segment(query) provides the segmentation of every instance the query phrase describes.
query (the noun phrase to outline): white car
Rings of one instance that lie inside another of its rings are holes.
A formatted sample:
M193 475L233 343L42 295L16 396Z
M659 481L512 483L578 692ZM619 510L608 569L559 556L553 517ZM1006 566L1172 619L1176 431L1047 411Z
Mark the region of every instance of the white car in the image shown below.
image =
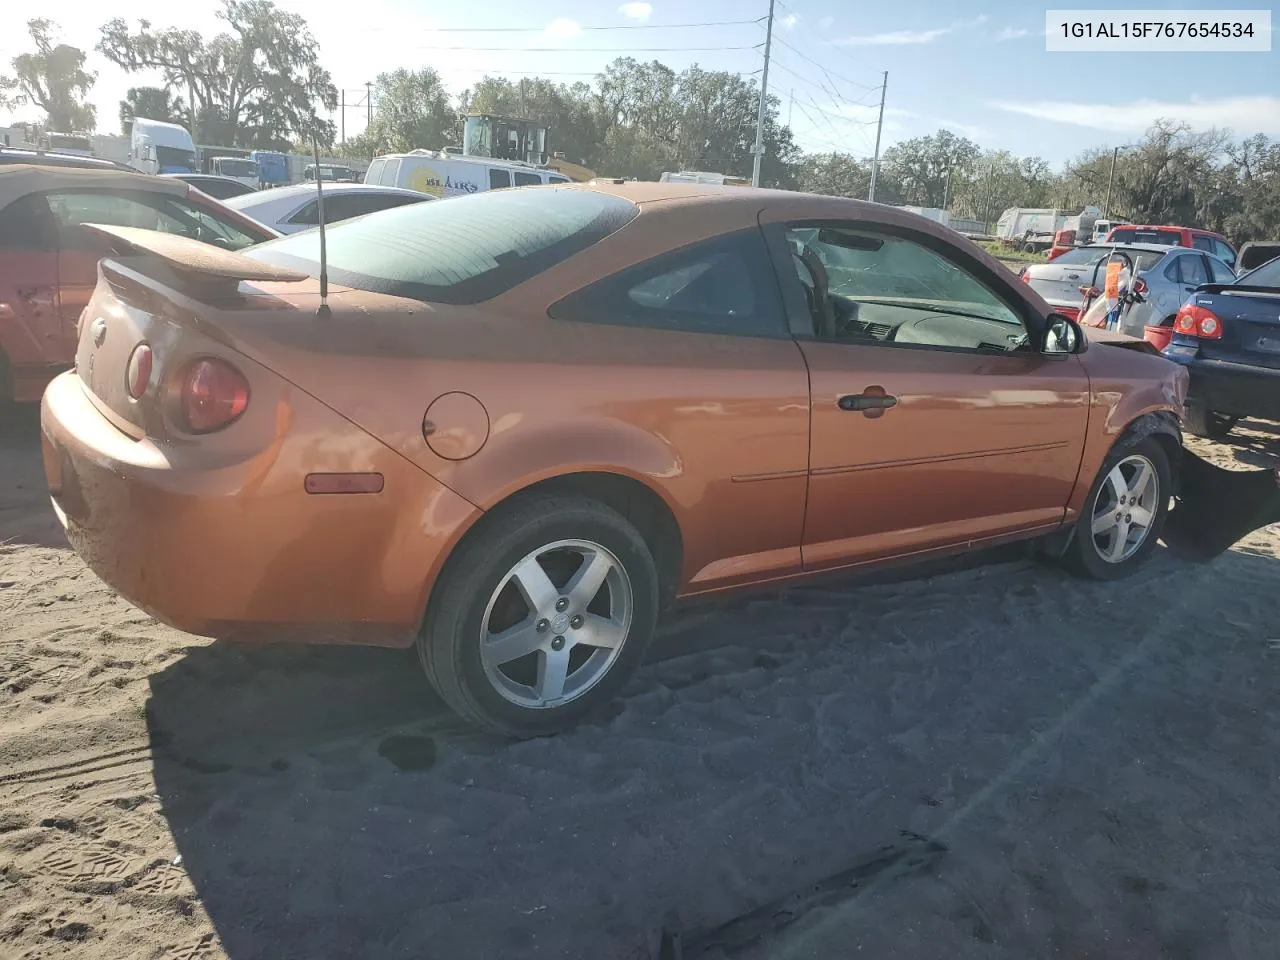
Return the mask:
M254 192L228 199L224 203L254 220L283 234L292 234L315 226L319 223L317 188L314 181ZM362 184L340 183L325 183L323 187L325 218L327 224L407 204L435 200L432 196L411 190Z

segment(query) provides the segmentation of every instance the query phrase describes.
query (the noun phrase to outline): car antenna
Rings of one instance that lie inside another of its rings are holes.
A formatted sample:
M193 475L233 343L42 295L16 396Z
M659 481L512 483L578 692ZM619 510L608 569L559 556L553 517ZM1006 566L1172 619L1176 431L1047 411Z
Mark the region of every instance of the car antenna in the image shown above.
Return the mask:
M313 137L313 149L315 164L314 168L317 187L317 212L320 250L319 260L320 304L316 316L327 317L331 314L327 302L328 285L327 262L326 230L321 168L318 147L318 141Z

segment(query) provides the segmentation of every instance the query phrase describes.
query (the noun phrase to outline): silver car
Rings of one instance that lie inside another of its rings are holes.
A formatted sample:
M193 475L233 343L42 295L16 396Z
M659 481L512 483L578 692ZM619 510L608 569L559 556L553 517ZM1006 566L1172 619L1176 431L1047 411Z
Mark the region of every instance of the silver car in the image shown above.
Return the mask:
M1236 279L1231 267L1214 255L1190 248L1140 243L1083 246L1070 250L1048 263L1026 266L1020 272L1019 276L1059 311L1076 319L1083 299L1081 287L1104 286L1107 262L1117 253L1125 254L1134 264L1143 301L1132 305L1121 319L1120 331L1141 339L1146 326L1168 326L1191 291L1204 282L1228 283ZM1123 285L1128 283L1128 264L1120 279Z

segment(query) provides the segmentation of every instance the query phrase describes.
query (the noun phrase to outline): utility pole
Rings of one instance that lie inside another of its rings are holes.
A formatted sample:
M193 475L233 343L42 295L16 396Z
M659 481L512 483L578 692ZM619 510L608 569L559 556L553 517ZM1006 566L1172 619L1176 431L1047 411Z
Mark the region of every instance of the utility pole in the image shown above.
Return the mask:
M367 118L367 123L366 132L372 123L372 82L365 82L366 90Z
M942 208L945 212L948 208L948 199L950 195L950 190L953 167L949 167L947 173L944 189Z
M772 30L774 19L775 0L770 0L767 24L766 39L757 122L753 164L752 184L755 188L760 186L762 160L764 151L763 138L763 126L766 112L768 75L770 59Z
M340 127L341 131L340 138L341 143L345 146L345 112L346 108L345 97L345 89L340 90L341 102Z
M874 202L876 183L877 179L881 138L887 83L888 70L882 74L882 92L879 110L879 114L873 159L868 200Z
M1120 147L1113 148L1113 157L1111 162L1106 195L1106 199L1104 203L1103 212L1104 219L1108 217L1117 160Z

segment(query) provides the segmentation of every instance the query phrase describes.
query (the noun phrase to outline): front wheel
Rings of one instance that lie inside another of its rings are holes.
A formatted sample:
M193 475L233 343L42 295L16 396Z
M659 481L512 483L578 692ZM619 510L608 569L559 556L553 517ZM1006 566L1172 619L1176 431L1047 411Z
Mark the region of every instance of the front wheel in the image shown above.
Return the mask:
M542 497L493 513L449 562L434 593L417 648L425 673L445 701L465 719L488 732L517 737L545 736L569 728L617 694L643 661L657 619L659 583L653 556L639 532L619 514L598 502L580 498Z
M1097 580L1118 580L1131 575L1147 558L1155 547L1164 523L1172 490L1172 471L1164 448L1152 437L1139 439L1127 438L1120 440L1104 463L1091 489L1071 542L1063 558L1068 568L1078 575Z

